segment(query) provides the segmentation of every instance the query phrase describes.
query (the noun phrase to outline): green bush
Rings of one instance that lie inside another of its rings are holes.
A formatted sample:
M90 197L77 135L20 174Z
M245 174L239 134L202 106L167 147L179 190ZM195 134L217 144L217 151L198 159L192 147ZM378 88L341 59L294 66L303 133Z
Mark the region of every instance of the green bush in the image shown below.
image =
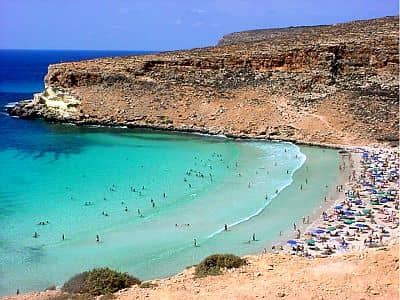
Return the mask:
M246 260L232 254L215 254L207 257L196 266L195 271L195 275L199 277L203 277L209 275L217 275L221 274L221 268L236 268L246 264Z
M69 293L75 293L95 295L95 296L113 293L117 291L131 286L135 284L141 284L140 280L126 273L122 273L114 271L108 268L95 268L95 269L78 274L74 276L63 285L62 290Z

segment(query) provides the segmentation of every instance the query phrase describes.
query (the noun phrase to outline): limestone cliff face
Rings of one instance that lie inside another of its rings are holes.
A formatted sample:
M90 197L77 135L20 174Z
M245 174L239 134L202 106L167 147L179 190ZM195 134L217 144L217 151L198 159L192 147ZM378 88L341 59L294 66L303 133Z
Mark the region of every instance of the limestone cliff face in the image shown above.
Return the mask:
M277 30L264 30L232 34L224 37L219 46L215 47L163 53L153 55L98 59L87 61L50 65L45 80L46 86L61 91L75 101L76 109L71 113L58 116L52 110L51 119L65 120L83 124L92 124L140 126L243 136L292 140L307 142L342 144L397 140L398 124L398 25L398 16L329 26L293 28ZM10 113L47 117L48 111L45 104L38 109L23 109L27 104L16 106ZM39 105L30 103L31 108Z

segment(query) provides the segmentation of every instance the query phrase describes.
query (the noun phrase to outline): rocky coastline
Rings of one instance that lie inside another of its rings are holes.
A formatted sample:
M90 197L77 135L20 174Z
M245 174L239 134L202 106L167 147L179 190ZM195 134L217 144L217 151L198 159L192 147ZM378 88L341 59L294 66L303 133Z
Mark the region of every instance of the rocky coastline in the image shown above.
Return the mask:
M398 70L398 16L326 26L291 28L238 33L227 36L215 47L170 52L140 56L116 57L50 65L45 80L46 91L35 95L34 99L20 102L8 110L9 114L23 118L41 118L53 122L66 122L81 125L121 126L203 133L238 138L251 138L292 141L299 143L326 145L349 145L398 144Z

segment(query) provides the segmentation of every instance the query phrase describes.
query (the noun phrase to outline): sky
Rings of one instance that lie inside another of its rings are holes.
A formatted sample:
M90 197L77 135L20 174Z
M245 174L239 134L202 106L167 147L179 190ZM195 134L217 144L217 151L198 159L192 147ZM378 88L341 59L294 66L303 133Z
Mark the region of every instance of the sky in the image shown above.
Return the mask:
M141 50L158 51L193 48L215 45L223 35L233 32L263 28L273 28L303 25L332 24L354 20L375 18L390 15L398 15L399 7L398 0L257 0L204 0L198 1L182 0L24 0L0 0L0 49L66 49L109 50Z

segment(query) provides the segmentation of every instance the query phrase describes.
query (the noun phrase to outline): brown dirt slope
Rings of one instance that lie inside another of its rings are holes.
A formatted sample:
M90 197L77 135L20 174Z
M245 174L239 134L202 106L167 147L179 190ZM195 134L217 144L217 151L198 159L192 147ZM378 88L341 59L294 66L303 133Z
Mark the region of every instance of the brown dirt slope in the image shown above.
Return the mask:
M193 273L193 268L167 279L150 281L157 287L145 288L135 287L121 291L115 294L115 298L122 300L139 299L161 299L165 300L190 299L289 299L297 300L304 299L344 299L348 300L373 299L399 299L399 250L398 245L383 249L356 253L322 259L309 260L302 258L279 254L280 255L269 254L248 257L249 265L240 268L232 271L226 271L222 276L211 276L204 278L194 278ZM17 296L10 296L3 299L9 300L35 299L39 300L50 299L61 294L59 290L37 293L33 293Z
M250 257L248 266L239 269L232 272L226 272L223 276L195 279L191 274L191 270L167 280L153 281L160 286L149 290L136 287L125 292L121 292L118 298L122 300L133 299L222 299L321 299L399 299L399 268L398 247L393 247L388 251L383 250L349 254L341 257L311 260L283 255L277 255L269 254Z
M328 26L293 28L267 31L252 40L239 35L239 43L221 46L140 56L100 59L51 65L45 80L48 86L62 88L81 100L78 112L67 120L83 124L125 125L135 127L139 126L190 131L246 137L253 137L336 144L360 144L398 141L398 125L399 21L397 16ZM63 120L62 116L46 113L46 108L42 107L32 115L53 119ZM17 106L13 114L22 114Z

